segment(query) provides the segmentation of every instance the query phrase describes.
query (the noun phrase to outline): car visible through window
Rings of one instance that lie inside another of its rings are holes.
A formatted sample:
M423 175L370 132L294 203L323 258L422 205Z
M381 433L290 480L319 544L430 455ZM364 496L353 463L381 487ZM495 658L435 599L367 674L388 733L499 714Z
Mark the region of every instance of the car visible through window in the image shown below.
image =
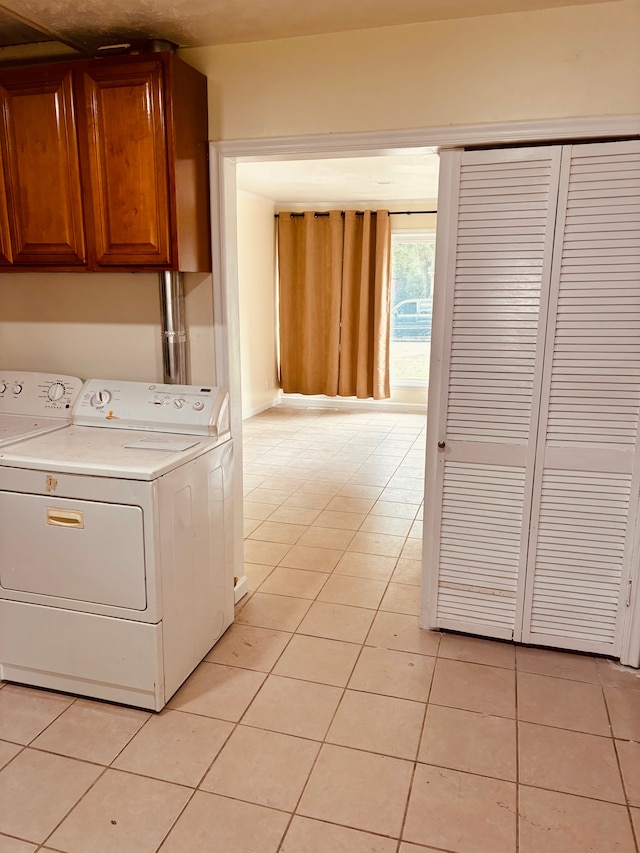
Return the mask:
M401 301L392 309L391 322L391 335L393 340L409 339L414 340L429 340L431 336L432 316L432 299L410 299Z

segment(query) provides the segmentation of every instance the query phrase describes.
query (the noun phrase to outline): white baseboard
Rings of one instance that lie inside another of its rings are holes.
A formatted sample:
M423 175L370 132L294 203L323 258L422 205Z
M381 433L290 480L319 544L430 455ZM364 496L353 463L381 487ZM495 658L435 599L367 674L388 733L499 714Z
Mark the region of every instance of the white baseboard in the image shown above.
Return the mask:
M261 406L255 408L247 411L242 411L242 420L245 420L254 416L260 413L276 406L280 405L281 401L281 394L279 393L277 397Z
M248 593L248 580L245 574L244 576L238 578L234 586L234 603L238 603L241 598Z
M418 414L426 414L426 404L416 404L366 399L335 397L288 394L283 393L278 404L281 408L312 408L366 410L382 412L392 412Z

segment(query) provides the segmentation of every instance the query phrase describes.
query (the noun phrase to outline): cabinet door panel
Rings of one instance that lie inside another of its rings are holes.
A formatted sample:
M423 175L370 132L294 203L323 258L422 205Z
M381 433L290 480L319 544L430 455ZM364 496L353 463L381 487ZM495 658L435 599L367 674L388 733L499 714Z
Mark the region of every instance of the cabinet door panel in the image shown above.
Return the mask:
M151 61L134 65L91 63L84 76L84 95L88 118L89 169L92 195L91 211L95 229L95 262L100 267L115 267L132 265L166 267L171 263L171 238L162 67L159 62Z
M86 258L76 119L73 99L71 70L50 67L4 74L0 79L4 104L2 131L8 201L8 217L15 244L13 263L19 265L84 265Z

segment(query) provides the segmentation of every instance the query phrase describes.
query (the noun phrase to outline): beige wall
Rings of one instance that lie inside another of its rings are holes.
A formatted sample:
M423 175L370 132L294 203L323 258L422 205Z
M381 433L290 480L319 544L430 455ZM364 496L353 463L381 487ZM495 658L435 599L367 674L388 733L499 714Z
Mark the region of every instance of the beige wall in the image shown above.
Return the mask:
M185 50L180 54L209 77L210 133L213 140L400 129L505 121L640 113L640 0L622 0L606 3L281 40Z
M275 41L187 50L181 54L209 76L210 137L227 139L384 130L572 116L597 116L640 113L640 0L621 0L609 3ZM0 274L0 366L65 371L82 375L159 381L162 376L160 326L156 276L151 274ZM186 281L191 379L195 382L214 381L211 276L189 276ZM269 396L256 378L247 406ZM257 297L256 277L247 278L251 301ZM252 356L243 353L243 361L253 366Z
M242 407L243 417L247 417L272 404L279 396L277 378L276 333L275 254L274 204L270 201L239 192L237 202L238 246L238 271L240 320Z
M215 362L215 346L214 323L218 321L214 314L213 303L213 284L211 275L202 273L184 273L185 308L185 322L187 330L187 357L189 381L194 384L212 384L216 381Z
M0 366L4 368L58 372L89 378L109 378L146 381L161 381L163 376L161 347L162 343L158 276L153 273L118 274L64 273L17 274L1 273L0 278ZM215 380L211 299L211 277L188 274L185 278L185 311L189 328L189 357L192 380L197 383L210 383Z

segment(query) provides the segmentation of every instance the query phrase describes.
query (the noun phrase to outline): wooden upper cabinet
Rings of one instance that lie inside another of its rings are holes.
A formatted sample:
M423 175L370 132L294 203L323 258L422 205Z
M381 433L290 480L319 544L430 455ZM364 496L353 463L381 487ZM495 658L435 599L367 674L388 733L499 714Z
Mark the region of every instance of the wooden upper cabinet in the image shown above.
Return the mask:
M95 262L97 266L126 266L131 263L165 267L170 265L173 256L171 236L172 213L169 196L169 174L165 128L165 104L162 65L154 60L132 65L128 63L116 64L96 61L85 71L83 84L87 119L88 164L91 190L91 212L95 245Z
M71 70L63 66L49 66L3 73L0 77L0 94L3 106L0 129L5 186L4 201L10 235L13 243L12 262L15 266L56 265L83 267L86 263L86 246L79 162L78 139ZM0 202L0 227L2 215Z
M87 167L91 204L86 216L91 220L94 242L90 249L90 265L98 269L131 267L204 271L211 271L208 160L207 84L205 76L170 53L149 54L96 60L86 63L79 86L85 114Z
M0 97L3 107L0 123L0 156L7 190L3 193L0 173L0 265L10 263L14 269L162 270L211 271L209 202L206 77L168 52L104 58L0 72ZM7 225L3 230L3 201L6 207Z

